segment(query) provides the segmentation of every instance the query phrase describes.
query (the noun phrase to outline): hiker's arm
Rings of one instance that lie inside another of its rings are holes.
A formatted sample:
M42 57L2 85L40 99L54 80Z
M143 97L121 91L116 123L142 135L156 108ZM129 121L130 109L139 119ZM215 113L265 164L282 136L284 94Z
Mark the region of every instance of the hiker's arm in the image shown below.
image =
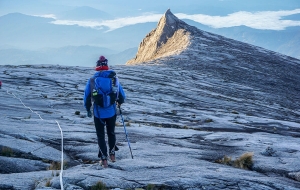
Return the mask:
M120 105L125 102L125 100L126 96L124 91L120 83L119 86L119 94L117 102L119 106Z
M91 98L90 85L90 79L89 79L86 85L84 93L84 106L88 112L89 111L90 111L91 106L92 106L91 102Z

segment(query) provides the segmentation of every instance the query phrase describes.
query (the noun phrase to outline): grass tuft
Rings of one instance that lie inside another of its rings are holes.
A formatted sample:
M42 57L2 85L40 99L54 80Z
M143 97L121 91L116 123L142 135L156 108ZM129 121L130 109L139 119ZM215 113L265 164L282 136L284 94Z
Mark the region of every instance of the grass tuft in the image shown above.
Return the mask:
M252 168L253 164L253 157L254 153L252 152L249 152L245 153L238 158L234 161L234 165L235 167L248 170Z
M232 161L231 162L231 157L227 156L223 156L225 157L223 158L221 163L227 165L231 165Z
M51 163L48 169L51 170L60 170L61 168L61 162L54 161L52 162ZM63 168L65 169L67 165L67 161L64 161L63 164Z
M249 152L245 153L235 160L234 161L230 158L232 157L224 156L224 158L217 160L214 162L218 163L231 166L238 168L249 170L251 170L253 165L253 157L254 153L252 152Z
M8 157L13 157L14 156L13 151L11 148L7 147L3 146L5 147L2 147L1 154L0 155Z
M107 190L108 189L104 183L100 181L99 180L96 184L91 187L91 190Z
M53 161L53 163L52 161L50 167L49 165L49 170L60 170L61 166L60 162Z
M155 185L153 184L149 184L146 186L146 190L154 190L155 189Z
M48 179L45 184L46 187L51 187L51 179Z

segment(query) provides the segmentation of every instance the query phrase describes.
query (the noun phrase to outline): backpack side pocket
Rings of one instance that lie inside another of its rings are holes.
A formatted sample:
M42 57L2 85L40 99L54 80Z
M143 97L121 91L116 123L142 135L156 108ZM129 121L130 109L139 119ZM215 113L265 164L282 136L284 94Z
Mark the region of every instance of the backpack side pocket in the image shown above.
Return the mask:
M101 94L96 91L93 92L94 103L99 106L102 107L104 107L104 101L103 94Z
M116 101L117 96L116 93L112 92L109 94L110 100L110 105L114 104Z

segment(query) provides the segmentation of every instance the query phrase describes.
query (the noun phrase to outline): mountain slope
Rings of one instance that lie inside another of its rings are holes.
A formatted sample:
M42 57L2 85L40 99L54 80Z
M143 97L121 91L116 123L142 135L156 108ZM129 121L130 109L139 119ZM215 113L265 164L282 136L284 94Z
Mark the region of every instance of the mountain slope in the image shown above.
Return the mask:
M112 54L105 57L108 58L109 62L109 65L123 65L127 62L126 61L134 57L137 50L137 47L133 47L135 48L130 48L121 52L120 52L116 54Z
M197 60L203 63L213 62L214 63L225 63L231 60L238 62L247 62L251 59L256 62L260 59L264 60L266 55L270 60L277 59L284 62L283 60L288 59L293 62L300 62L296 59L286 57L289 57L255 46L234 40L215 34L203 31L187 24L179 19L168 10L158 23L157 28L151 31L141 42L135 59L128 61L128 64L136 64L149 61L152 61L159 58L172 56L180 54L181 58L186 57L192 58L192 60ZM192 52L198 57L189 57Z
M199 23L191 20L183 20L190 25L195 26L199 29L209 32L227 37L236 40L258 46L277 52L299 59L300 57L299 42L300 44L300 27L290 27L284 30L277 31L271 30L262 30L250 28L245 26L241 26L225 28L213 28Z
M249 190L268 189L288 189L295 190L300 188L299 176L300 166L298 161L300 156L299 139L300 135L299 108L293 109L284 106L287 97L273 93L267 94L263 88L251 87L251 83L243 85L239 82L221 80L206 70L193 70L164 65L113 66L126 93L126 102L121 106L134 158L131 158L120 116L118 115L116 131L118 146L120 150L116 152L117 162L109 162L109 168L103 169L99 164L97 138L92 118L86 117L86 110L81 102L87 80L96 72L92 68L56 66L52 65L26 65L22 66L0 66L3 85L0 93L1 97L0 106L1 127L0 144L3 153L0 157L0 189L50 189L60 189L59 182L58 170L53 172L47 168L54 166L53 162L60 162L61 154L61 133L55 121L59 122L63 131L64 159L67 163L62 176L65 189L89 189L101 180L109 189L127 189L152 187L169 190L178 189L245 189ZM246 152L253 152L253 166L248 170L233 167L222 162L227 156L234 160ZM42 121L36 113L40 114ZM29 110L24 104L34 111Z
M61 19L80 20L100 20L111 19L115 18L111 15L103 11L86 6L81 6L83 7L77 7L71 10L63 12L64 13L59 14L59 18Z
M176 17L168 10L159 22L157 29L153 30L144 38L134 59L128 61L126 65L147 64L162 64L184 70L194 70L203 73L208 74L213 78L224 83L233 82L247 86L251 89L259 89L266 94L260 98L272 105L279 102L290 109L299 109L300 101L299 95L300 87L299 82L300 60L290 57L252 45L227 38L200 30L194 27L188 25ZM248 94L233 88L231 91L225 91L217 88L213 91L231 96L235 93L239 98ZM274 93L278 96L269 96ZM169 31L160 29L169 29ZM181 44L182 40L186 40ZM284 101L280 100L284 97ZM177 35L179 33L183 35Z

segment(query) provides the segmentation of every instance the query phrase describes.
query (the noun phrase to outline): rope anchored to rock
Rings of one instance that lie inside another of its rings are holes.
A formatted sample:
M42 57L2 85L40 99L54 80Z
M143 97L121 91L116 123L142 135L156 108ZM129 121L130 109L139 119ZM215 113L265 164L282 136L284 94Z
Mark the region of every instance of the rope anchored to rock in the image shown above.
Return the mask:
M65 189L63 187L63 182L62 178L63 172L63 162L64 164L63 159L63 133L60 125L58 121L55 120L55 121L57 124L60 130L61 134L61 162L60 177L60 182L61 190ZM24 107L28 109L33 113L34 113L42 120L44 120L38 112L33 111L30 107L26 106L21 99L22 98L18 98L14 93L10 92L9 93L7 89L7 94L13 95L15 98L19 100Z

